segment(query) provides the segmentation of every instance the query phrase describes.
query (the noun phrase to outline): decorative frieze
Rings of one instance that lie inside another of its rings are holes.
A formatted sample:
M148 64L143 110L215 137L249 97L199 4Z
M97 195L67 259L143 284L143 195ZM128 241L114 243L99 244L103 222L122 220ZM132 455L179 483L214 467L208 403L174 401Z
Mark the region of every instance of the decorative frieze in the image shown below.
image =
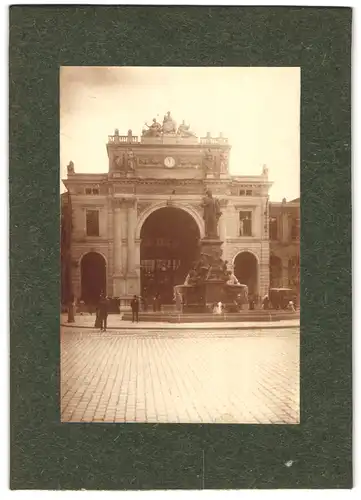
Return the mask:
M142 166L158 167L163 166L164 157L156 156L152 157L140 157L138 161L139 165Z
M136 199L134 198L129 199L127 198L113 198L112 201L112 208L114 209L118 209L129 208L134 207L136 203Z
M123 185L117 186L118 185L114 186L114 193L117 194L134 194L135 190L135 189L134 185Z

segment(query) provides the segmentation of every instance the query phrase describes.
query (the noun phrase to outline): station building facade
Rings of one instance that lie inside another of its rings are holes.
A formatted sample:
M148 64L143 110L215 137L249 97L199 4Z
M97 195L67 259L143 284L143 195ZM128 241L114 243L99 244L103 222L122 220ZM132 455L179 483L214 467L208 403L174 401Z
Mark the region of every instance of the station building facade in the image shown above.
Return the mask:
M241 283L247 284L251 293L256 296L264 296L271 286L299 286L299 201L275 203L269 203L269 190L272 184L269 180L266 166L255 176L229 174L230 143L221 134L217 137L206 136L198 138L186 127L177 129L168 112L162 127L156 123L140 136L133 135L130 129L126 135L120 135L118 129L109 137L106 145L108 156L108 172L96 174L76 173L76 166L71 161L67 168L67 178L63 180L66 190L62 197L62 300L66 302L70 293L80 300L93 303L103 290L108 296L119 297L125 305L134 294L149 295L160 293L163 303L171 303L173 296L173 285L182 284L197 255L199 240L204 237L204 224L201 204L205 189L210 189L220 202L222 213L219 224L219 235L223 243L223 256Z

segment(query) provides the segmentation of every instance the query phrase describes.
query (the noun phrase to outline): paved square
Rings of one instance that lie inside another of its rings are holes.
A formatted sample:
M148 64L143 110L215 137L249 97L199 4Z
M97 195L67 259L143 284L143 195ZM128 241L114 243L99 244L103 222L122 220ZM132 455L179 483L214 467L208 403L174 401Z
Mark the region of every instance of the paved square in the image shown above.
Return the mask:
M61 418L63 422L138 422L161 423L240 423L291 424L299 423L299 328L243 330L194 330L160 329L155 331L139 330L111 330L102 334L92 329L66 327L61 330Z

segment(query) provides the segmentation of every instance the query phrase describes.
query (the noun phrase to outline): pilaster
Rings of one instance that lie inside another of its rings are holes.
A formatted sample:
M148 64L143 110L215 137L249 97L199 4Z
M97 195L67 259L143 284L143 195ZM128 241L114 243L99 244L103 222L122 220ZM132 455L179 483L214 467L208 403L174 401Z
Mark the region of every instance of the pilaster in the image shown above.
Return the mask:
M126 207L123 199L112 199L113 217L113 294L115 297L119 297L125 294L125 280L124 276L126 272L124 258L124 252L126 252L126 247L124 244L124 231L126 227Z
M136 199L129 199L127 202L127 252L128 250L127 259L127 274L126 278L127 284L127 295L140 294L140 274L136 273L136 268L140 263L140 241L136 244L135 234L137 219L137 203Z

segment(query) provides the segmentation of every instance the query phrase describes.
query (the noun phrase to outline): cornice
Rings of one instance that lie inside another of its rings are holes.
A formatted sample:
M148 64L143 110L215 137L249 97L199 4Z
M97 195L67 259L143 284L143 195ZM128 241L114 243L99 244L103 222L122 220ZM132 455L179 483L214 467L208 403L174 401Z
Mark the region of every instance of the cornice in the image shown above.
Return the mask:
M216 149L229 150L233 147L227 143L203 143L199 142L191 144L192 143L185 143L177 142L179 143L163 142L146 143L138 142L131 143L123 142L118 143L107 143L107 147L111 149L131 149L135 150L144 149L142 150L151 149L164 149L169 150L173 148L186 150L187 149Z

